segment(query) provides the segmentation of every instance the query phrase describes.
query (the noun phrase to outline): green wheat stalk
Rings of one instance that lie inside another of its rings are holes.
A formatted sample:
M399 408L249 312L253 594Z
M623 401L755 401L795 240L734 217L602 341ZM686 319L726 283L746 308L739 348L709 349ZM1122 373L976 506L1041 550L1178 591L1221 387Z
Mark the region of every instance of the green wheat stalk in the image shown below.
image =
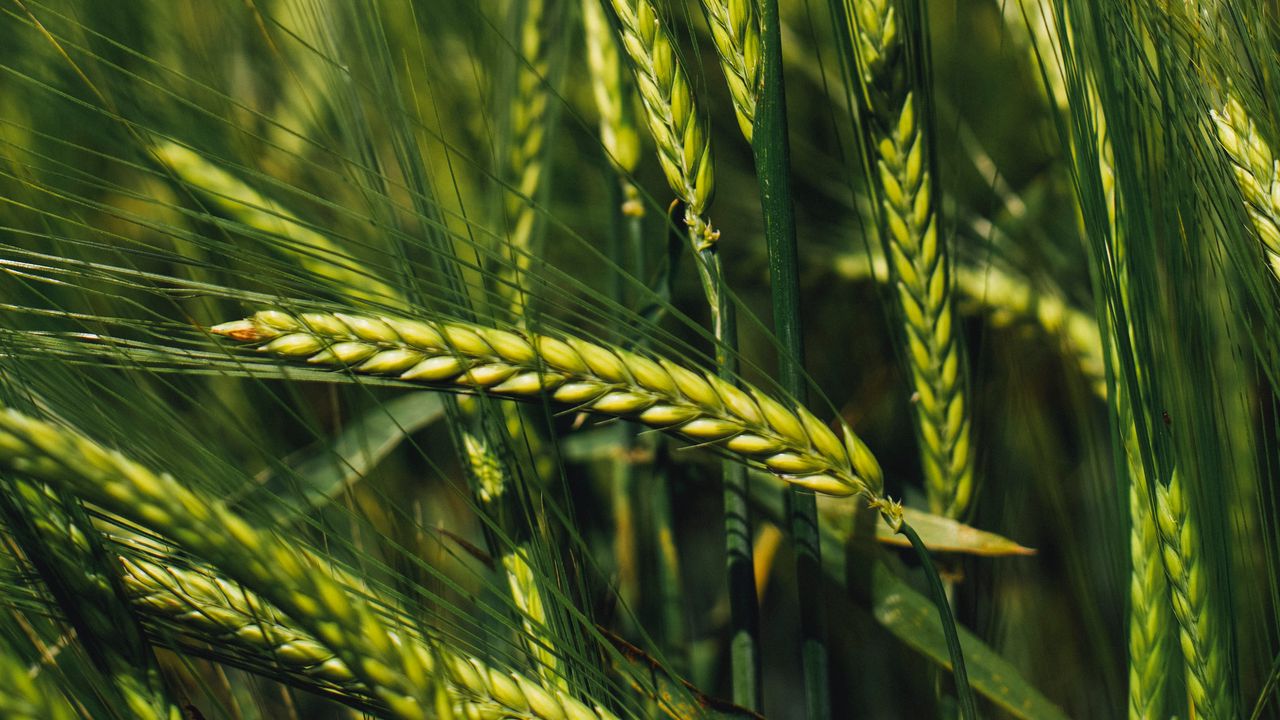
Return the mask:
M973 491L973 464L968 403L963 378L964 360L955 329L950 271L946 247L939 235L927 135L920 113L921 107L909 73L902 12L894 0L846 0L846 10L856 51L859 84L869 119L865 124L881 203L882 235L895 281L895 296L904 324L905 354L912 374L914 407L922 450L927 493L931 511L957 518L967 510Z

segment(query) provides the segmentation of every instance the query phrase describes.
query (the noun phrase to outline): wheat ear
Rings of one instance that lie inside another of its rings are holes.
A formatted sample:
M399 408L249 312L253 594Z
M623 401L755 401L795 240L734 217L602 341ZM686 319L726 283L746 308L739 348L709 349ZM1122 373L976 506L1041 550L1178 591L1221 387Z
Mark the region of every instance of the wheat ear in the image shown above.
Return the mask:
M563 0L522 0L511 7L520 16L515 45L518 55L515 59L515 97L513 101L505 98L500 101L508 108L506 155L503 170L511 186L504 198L504 219L511 264L494 269L506 279L498 286L510 299L515 314L521 314L522 300L518 280L529 268L533 255L533 243L539 212L532 203L539 193L546 166L545 149L550 119L551 92L548 86L551 66L550 47L556 29L549 27L558 10L555 6Z
M243 342L259 343L261 352L314 364L347 368L356 373L384 375L452 390L479 392L526 401L544 397L576 409L631 419L701 444L715 445L737 457L763 465L784 481L826 494L845 496L859 493L882 503L880 467L864 443L845 427L843 440L803 407L779 401L752 387L737 388L717 377L667 360L579 339L425 318L411 319L331 313L291 313L264 310L251 317L213 327L212 332Z
M257 530L220 503L186 487L171 476L156 473L77 434L11 410L0 411L0 466L55 484L113 512L160 532L220 567L250 587L256 587L268 599L309 630L347 664L396 718L427 718L431 677L419 658L398 648L379 618L365 602L347 592L323 570L325 562L278 537Z
M1176 471L1167 486L1156 486L1156 520L1163 561L1170 585L1173 610L1179 622L1180 645L1187 665L1186 680L1194 717L1207 719L1233 717L1230 707L1229 661L1223 649L1216 610L1210 603L1212 581L1203 559L1198 522L1188 503L1182 483Z
M1151 501L1141 460L1137 455L1136 439L1131 431L1131 440L1126 445L1130 478L1129 500L1131 525L1130 534L1130 609L1128 617L1129 683L1129 717L1133 720L1163 716L1165 686L1169 671L1167 639L1169 635L1169 593L1163 565L1160 559L1159 531L1151 511Z
M659 159L671 189L685 205L685 219L697 251L714 247L717 235L705 215L714 191L714 167L711 143L705 120L700 114L688 76L678 58L671 40L650 0L609 0L619 21L623 46L628 54L645 111L647 123L659 152Z
M641 150L639 133L635 123L633 108L634 97L633 90L626 79L626 71L622 63L617 36L599 0L582 0L582 15L588 72L594 100L600 116L600 129L601 141L615 167L623 174L633 173L639 163Z
M1246 208L1261 241L1273 273L1280 277L1280 164L1245 109L1235 97L1229 97L1222 110L1212 114L1219 140L1231 163L1234 176L1246 203Z
M273 200L265 196L240 179L189 149L175 143L164 141L151 147L152 154L180 180L197 191L228 216L252 230L288 240L289 244L279 243L280 249L287 250L304 270L329 282L346 296L384 305L399 302L400 292L360 268L354 258L331 239L307 226L295 215Z
M336 690L367 702L371 699L366 685L345 662L307 631L297 627L262 597L204 567L183 568L141 557L123 558L126 585L138 608L153 618L169 623L191 636L231 644L265 659L323 692ZM440 667L456 712L462 717L510 717L546 720L615 720L611 712L597 706L592 708L564 693L544 686L518 673L503 673L480 660L461 655L419 638L391 635L393 643L406 645L433 675Z
M45 485L14 476L8 482L9 497L0 498L0 506L9 517L8 524L28 561L37 570L56 601L60 604L94 663L109 680L129 714L141 720L177 720L182 716L179 707L169 698L159 669L134 615L130 612L121 591L117 568L101 546L83 511L66 496L59 498Z
M760 15L756 0L703 0L702 4L730 94L740 129L749 143L752 139L757 99L762 70L762 53Z
M961 351L953 324L952 290L947 253L939 236L925 130L920 121L919 105L909 82L900 13L893 0L846 0L855 42L864 101L871 117L867 123L881 199L883 235L897 290L896 295L905 326L906 354L912 373L918 431L922 442L926 487L932 511L954 517L965 513L974 490L968 407L965 395Z

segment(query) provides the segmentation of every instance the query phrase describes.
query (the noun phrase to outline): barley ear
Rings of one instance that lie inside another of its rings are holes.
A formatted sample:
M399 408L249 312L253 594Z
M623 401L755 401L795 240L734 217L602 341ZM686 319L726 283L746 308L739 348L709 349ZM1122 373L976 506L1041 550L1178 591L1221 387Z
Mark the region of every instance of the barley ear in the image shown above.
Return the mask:
M1244 199L1247 211L1260 240L1273 273L1280 277L1280 165L1257 127L1237 98L1230 96L1222 109L1211 114L1220 144L1229 159L1236 182Z
M254 528L219 502L190 489L171 476L158 474L80 435L11 410L0 410L0 466L62 487L121 516L162 533L253 587L309 630L348 665L395 717L415 720L428 717L424 699L431 680L418 657L397 647L381 620L365 602L347 592L324 571L324 562L278 537Z
M895 296L904 325L905 355L912 375L914 408L922 450L926 487L931 511L954 518L967 511L974 488L969 406L964 386L964 362L954 322L952 282L945 243L939 236L927 133L920 114L921 106L909 81L902 15L895 0L845 0L856 53L864 105L869 117L864 124L880 201L881 231L896 292Z
M715 447L743 461L766 467L782 480L821 493L840 496L862 494L871 500L881 499L882 478L878 463L859 439L851 446L801 408L749 386L735 387L714 376L659 357L613 348L579 338L503 329L424 316L415 319L332 313L304 313L297 315L281 311L262 311L251 317L213 327L210 332L241 342L255 343L260 351L287 360L383 376L454 391L478 392L525 401L543 398L584 411L633 420L694 442Z
M748 142L752 141L754 122L760 82L762 77L762 53L760 15L756 0L703 0L702 4L731 97L740 129Z
M1130 541L1130 575L1128 629L1129 671L1129 716L1131 720L1139 720L1164 716L1166 678L1169 672L1169 648L1167 640L1171 635L1170 626L1169 588L1161 558L1160 539L1144 469L1138 451L1136 434L1130 422L1126 450L1129 471Z
M368 695L367 686L344 660L337 656L308 631L297 626L261 596L203 566L183 568L155 560L132 557L123 560L130 590L138 606L148 613L180 627L195 636L208 636L220 642L227 642L281 666L322 690L338 689L358 697ZM433 680L441 681L452 710L462 717L511 717L544 720L617 720L613 714L596 704L590 706L555 688L549 688L518 673L506 673L478 659L449 650L443 642L389 633L393 643L418 659Z
M0 495L0 510L6 517L7 527L67 618L79 642L117 694L106 702L121 703L131 716L146 720L180 720L180 707L170 699L157 663L134 614L128 607L115 561L106 553L88 517L71 496L58 497L49 487L19 477L5 478Z
M651 0L609 0L620 25L623 46L629 58L645 111L647 123L659 152L659 159L671 189L685 205L685 217L696 252L714 247L718 235L705 216L714 192L714 171L711 141L705 119L698 108L690 81L675 51L674 45Z
M1156 522L1164 565L1170 586L1173 611L1178 623L1180 644L1186 668L1185 678L1193 716L1209 720L1232 717L1229 663L1219 625L1218 609L1210 603L1212 582L1200 545L1200 533L1194 510L1189 505L1181 476L1175 472L1167 485L1156 486Z
M384 305L402 304L401 293L366 270L338 243L303 223L299 217L231 173L190 149L169 141L160 141L150 148L151 155L180 181L196 191L227 216L253 231L284 239L274 248L286 252L304 269L315 276L329 282L341 295Z
M639 132L635 125L633 89L630 84L621 58L618 38L599 0L582 0L582 17L586 48L587 65L595 104L600 115L600 128L601 140L610 158L621 173L628 174L634 172L639 162L641 149Z

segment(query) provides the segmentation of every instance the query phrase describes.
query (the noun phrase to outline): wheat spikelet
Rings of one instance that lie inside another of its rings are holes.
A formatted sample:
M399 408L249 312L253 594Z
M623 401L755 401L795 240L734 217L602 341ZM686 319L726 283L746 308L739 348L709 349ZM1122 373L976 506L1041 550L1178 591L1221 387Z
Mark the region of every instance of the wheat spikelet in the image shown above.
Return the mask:
M1229 97L1222 110L1211 113L1220 143L1229 158L1236 181L1244 198L1249 215L1261 241L1273 273L1280 277L1280 164L1245 109L1235 97Z
M184 183L197 190L223 212L243 225L262 233L287 239L289 244L282 244L306 271L329 282L346 296L380 304L398 304L401 294L391 286L361 270L354 259L332 240L307 226L277 202L263 195L240 179L187 148L172 142L160 142L151 148L152 154Z
M967 510L974 487L968 409L963 384L963 362L953 322L950 273L944 245L939 237L925 133L918 113L919 107L908 80L900 13L892 0L860 0L848 8L865 104L870 113L868 126L882 205L883 235L905 327L906 353L912 372L918 430L922 443L926 487L932 511L955 517Z
M609 0L620 23L622 42L630 60L644 108L648 126L659 151L659 159L671 189L685 205L685 217L696 251L714 247L718 235L704 216L714 191L714 172L711 142L704 118L700 115L689 79L678 58L671 40L650 0Z
M1194 716L1208 720L1234 717L1230 705L1229 659L1224 652L1216 612L1210 601L1212 583L1199 546L1200 535L1194 513L1188 506L1183 484L1175 473L1168 485L1156 487L1156 521L1164 565L1168 576L1174 613L1179 622L1179 639L1187 669L1186 676L1188 694Z
M115 452L109 451L84 437L11 410L0 411L0 466L61 486L113 512L160 532L257 588L278 607L309 630L347 664L396 718L426 718L431 677L418 656L398 649L381 621L365 602L349 594L323 570L325 563L279 538L257 530L217 502L188 489L171 476L153 472Z
M122 558L127 586L138 608L152 618L174 624L191 635L233 645L275 663L323 691L336 690L369 700L368 688L342 660L309 633L297 627L260 596L204 567L185 568L140 557ZM599 706L589 707L560 690L551 690L517 673L504 673L475 658L463 656L421 638L390 635L394 643L407 646L432 674L440 667L454 711L462 717L512 717L545 720L616 720L613 714Z
M715 445L739 457L761 464L785 481L826 494L845 496L861 492L876 503L888 503L882 497L879 465L864 444L846 428L844 441L805 409L783 403L756 389L735 387L717 377L672 362L571 337L505 330L459 322L323 313L291 314L279 311L262 311L247 319L215 326L212 332L243 342L260 343L260 351L313 364L348 368L357 373L378 374L449 389L476 391L517 399L544 397L580 410L631 419L699 443Z
M703 0L703 6L728 87L740 129L748 142L752 141L754 120L761 74L762 51L759 9L756 0Z

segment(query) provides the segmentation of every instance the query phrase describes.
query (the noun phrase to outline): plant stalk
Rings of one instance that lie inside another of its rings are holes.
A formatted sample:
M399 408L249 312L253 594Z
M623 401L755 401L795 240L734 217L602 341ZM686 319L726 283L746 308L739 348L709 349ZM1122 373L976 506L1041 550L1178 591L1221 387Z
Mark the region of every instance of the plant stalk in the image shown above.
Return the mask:
M801 405L806 403L807 388L804 372L803 328L800 312L798 254L790 172L790 155L782 62L780 24L777 0L761 0L762 50L761 85L759 89L752 144L759 185L770 272L775 334L780 346L779 370L782 387ZM801 612L802 658L808 719L823 720L831 716L827 652L825 644L825 619L822 606L821 569L816 501L812 492L792 490L787 495L787 523L796 548L797 580Z

